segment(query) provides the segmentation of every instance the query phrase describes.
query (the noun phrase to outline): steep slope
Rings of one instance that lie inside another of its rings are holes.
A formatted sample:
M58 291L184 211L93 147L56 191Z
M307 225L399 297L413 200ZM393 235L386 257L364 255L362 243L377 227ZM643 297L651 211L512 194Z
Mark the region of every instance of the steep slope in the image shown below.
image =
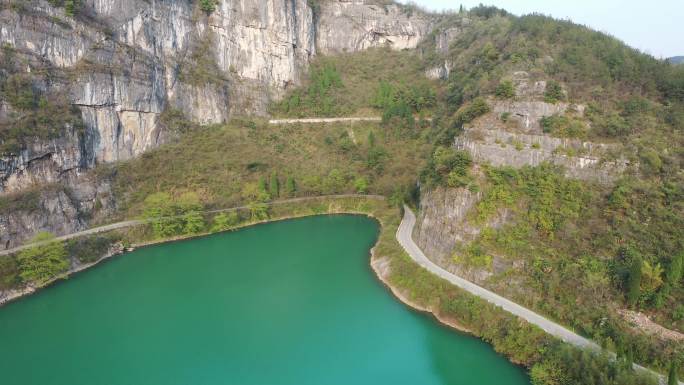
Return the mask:
M626 47L617 40L576 25L536 15L514 17L494 8L482 7L468 14L455 15L437 26L419 48L428 61L425 75L443 80L447 89L445 110L432 121L443 127L423 176L416 241L431 259L443 267L571 326L616 351L634 350L635 360L663 370L681 354L682 311L682 273L684 213L684 178L682 174L684 71ZM658 323L674 330L670 333L653 332L660 329L633 322L635 311L642 311Z
M197 3L181 0L166 2L128 1L124 3L112 1L80 2L76 9L65 9L60 1L31 0L19 3L3 2L0 6L0 63L0 84L3 90L0 106L0 195L16 194L46 183L53 183L65 193L83 183L83 174L97 165L134 158L182 133L183 128L171 124L179 115L201 124L226 122L232 115L264 115L271 100L278 99L286 89L298 84L310 61L319 52L353 52L376 46L388 45L398 49L415 47L431 27L431 21L422 13L410 14L401 6L359 2L333 1L318 2L273 0L266 1L220 0L212 12L203 12ZM85 207L83 210L45 211L40 215L55 218L50 221L26 221L27 211L0 213L1 244L15 244L41 229L59 232L81 228L96 213ZM91 204L100 199L78 200L78 194L65 194L77 200L64 200L67 207L111 206L111 201ZM45 199L55 199L49 193L40 193L36 207L43 207ZM97 190L107 190L103 185L91 187Z
M105 1L82 4L73 17L45 2L33 1L14 7L4 6L0 15L3 27L0 42L6 50L3 61L16 60L27 65L7 66L5 76L23 76L42 94L60 93L68 96L68 102L79 107L84 127L83 138L67 137L60 142L36 143L25 137L4 161L1 191L15 191L34 181L53 181L66 170L89 168L98 163L130 159L161 143L168 134L159 123L160 114L170 109L178 109L194 121L202 123L222 123L232 114L263 114L268 103L290 85L297 84L319 46L323 52L357 51L373 46L389 44L398 48L414 47L429 30L429 20L422 15L408 16L397 6L382 7L360 3L322 2L315 18L313 11L306 1L221 1L213 12L207 15L194 4L181 0L170 2L129 1L124 5ZM44 147L71 148L68 152L59 155L47 151ZM42 157L53 164L31 165L32 161ZM30 172L34 168L41 168L42 172ZM64 129L52 128L59 134ZM50 72L49 78L40 75Z

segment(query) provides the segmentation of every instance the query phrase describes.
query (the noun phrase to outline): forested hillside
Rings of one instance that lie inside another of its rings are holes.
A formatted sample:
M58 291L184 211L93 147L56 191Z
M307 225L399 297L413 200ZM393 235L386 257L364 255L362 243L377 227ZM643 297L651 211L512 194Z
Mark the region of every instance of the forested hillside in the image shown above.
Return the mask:
M501 9L479 6L468 11L431 15L432 31L415 49L393 50L387 47L316 57L299 87L289 87L282 98L272 103L268 113L274 117L382 116L381 123L356 123L271 125L262 117L242 116L220 124L199 125L178 108L165 108L158 122L168 136L167 143L134 159L97 166L87 177L106 184L110 204L94 203L93 224L159 213L180 214L201 209L248 204L255 219L269 216L264 203L282 198L344 193L383 194L397 205L407 201L421 212L417 241L438 264L562 323L618 354L616 361L554 345L532 331L508 334L502 317L480 334L497 348L530 368L533 384L646 384L650 381L631 372L631 362L684 377L684 115L684 68L642 53L609 36L572 23L538 15L514 16ZM67 125L79 136L82 123L58 93L26 92L24 76L10 75L17 63L12 49L4 48L0 57L3 97L20 113L22 125L0 126L0 145L9 152L28 140L27 135L50 138L53 124ZM54 191L80 195L59 182L0 196L0 213L36 210L42 197ZM403 270L396 273L422 297L447 298L455 309L472 309L472 304L445 288L433 294L425 283ZM0 290L24 285L20 260L0 257ZM167 237L198 229L181 225L160 230ZM634 322L634 317L647 316L648 322ZM420 12L409 7L402 12Z

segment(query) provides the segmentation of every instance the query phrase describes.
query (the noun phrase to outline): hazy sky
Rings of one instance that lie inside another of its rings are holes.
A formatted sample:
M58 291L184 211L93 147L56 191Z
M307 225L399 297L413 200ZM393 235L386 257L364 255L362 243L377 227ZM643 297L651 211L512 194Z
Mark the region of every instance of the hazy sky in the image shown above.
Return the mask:
M573 0L488 0L412 0L416 3L431 10L458 9L460 3L469 8L482 3L499 7L518 15L536 12L550 15L556 18L568 18L573 21L610 34L643 51L658 57L667 57L684 55L684 0Z

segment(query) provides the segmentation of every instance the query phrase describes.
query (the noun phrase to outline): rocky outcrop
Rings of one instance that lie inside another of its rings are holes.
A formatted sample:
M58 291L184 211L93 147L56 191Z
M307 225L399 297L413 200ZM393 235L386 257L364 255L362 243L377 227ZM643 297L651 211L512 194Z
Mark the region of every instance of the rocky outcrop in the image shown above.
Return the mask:
M477 163L488 163L495 166L509 166L517 168L525 166L537 166L544 162L555 164L563 167L566 177L610 183L618 177L625 171L629 164L625 159L608 160L604 158L614 146L606 144L587 142L574 139L556 138L545 135L537 135L513 133L498 129L480 129L466 128L464 134L456 138L454 145L457 149L468 151Z
M467 189L461 188L444 188L440 187L433 190L422 190L421 195L420 208L413 233L413 239L429 259L448 271L476 282L481 283L494 274L509 270L513 262L498 256L492 256L492 265L488 267L475 267L455 262L455 251L458 245L464 245L477 238L483 228L497 228L507 222L510 212L503 208L484 223L478 223L472 216L473 211L481 198L481 193L474 193Z
M437 188L433 190L422 190L420 208L417 219L416 226L413 233L413 238L426 255L440 261L445 261L451 258L453 250L457 243L471 240L480 233L479 226L474 226L469 223L467 215L475 206L481 197L478 193L473 193L467 189Z
M15 192L42 183L53 183L72 180L77 177L81 170L87 166L82 162L87 162L87 155L83 154L81 143L77 133L71 128L67 128L64 137L48 141L35 141L25 148L17 156L8 156L0 158L0 185L5 186L4 192Z
M0 249L6 249L18 246L38 232L45 231L60 235L86 229L89 223L105 217L113 212L115 204L109 183L81 178L68 188L56 185L51 188L10 199L22 199L23 203L18 205L19 209L11 211L0 211Z
M32 0L10 7L0 6L0 44L13 48L26 64L19 71L30 75L41 92L64 95L79 109L85 130L77 131L68 126L56 128L64 133L58 138L35 140L18 152L0 156L0 194L11 194L41 183L57 183L71 190L80 188L73 182L97 164L126 160L158 146L171 136L159 123L160 114L170 108L179 110L194 121L204 124L224 122L233 115L265 114L270 101L281 96L287 88L300 83L309 63L318 52L326 54L358 51L371 47L388 45L395 49L414 48L433 26L428 16L397 5L377 5L370 1L337 0L321 2L313 9L307 0L219 0L214 12L208 15L200 10L196 2L187 0L87 0L81 3L77 17L67 16L63 8L54 7L46 0ZM4 239L22 239L36 231L45 230L60 234L80 228L88 221L76 203L54 192L43 197L35 215L25 212L0 215ZM0 101L0 120L10 116L7 104Z
M429 16L395 4L382 5L366 4L369 2L354 0L322 2L316 34L317 38L317 46L322 54L354 52L377 46L389 46L394 49L400 49L415 48L422 39L429 34L433 26L433 21Z
M81 111L87 134L80 140L70 136L48 143L39 143L16 156L3 158L0 170L0 192L15 191L25 187L28 181L54 181L66 169L87 169L98 163L129 159L159 145L167 137L158 124L158 115L168 108L179 109L199 123L218 123L226 120L233 114L265 114L269 101L280 96L287 87L298 84L310 61L318 51L325 53L352 52L380 45L389 45L398 49L415 47L430 30L430 19L421 13L410 13L398 5L376 5L362 1L322 1L316 15L306 0L220 0L211 16L203 13L194 2L183 0L161 1L126 0L90 0L83 3L77 18L67 16L62 8L54 8L46 1L31 1L20 7L3 7L0 11L0 41L28 57L38 58L57 71L61 84L46 84L47 88L59 87ZM193 72L197 57L209 63L213 79L196 78ZM29 164L46 152L45 147L56 148L51 153L51 163Z

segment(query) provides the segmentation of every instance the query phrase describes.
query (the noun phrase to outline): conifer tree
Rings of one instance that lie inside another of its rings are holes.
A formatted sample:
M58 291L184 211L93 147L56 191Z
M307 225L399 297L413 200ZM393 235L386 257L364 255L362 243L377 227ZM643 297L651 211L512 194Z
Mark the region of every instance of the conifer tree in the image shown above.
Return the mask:
M296 191L296 185L294 177L290 176L289 175L286 181L286 190L287 194L289 197L293 197L295 195Z
M629 274L628 289L628 301L631 306L635 306L637 303L641 294L640 290L642 278L642 266L643 262L641 256L637 255L633 255L632 262Z
M270 178L269 189L272 200L279 197L279 182L278 178L277 173L276 171L273 171Z
M676 361L672 360L670 367L668 378L668 385L678 385L677 367L675 362Z

